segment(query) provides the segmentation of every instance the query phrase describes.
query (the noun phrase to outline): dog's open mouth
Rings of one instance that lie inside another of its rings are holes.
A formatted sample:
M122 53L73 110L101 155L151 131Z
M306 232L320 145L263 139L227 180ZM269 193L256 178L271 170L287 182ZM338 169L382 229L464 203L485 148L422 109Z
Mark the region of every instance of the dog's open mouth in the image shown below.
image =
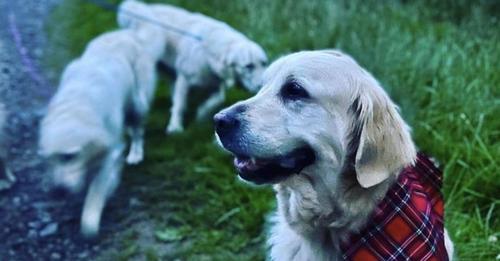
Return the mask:
M241 178L256 184L277 183L294 174L300 173L304 168L314 163L315 159L315 152L309 147L302 147L292 151L288 154L267 159L253 157L246 155L235 155L234 164Z

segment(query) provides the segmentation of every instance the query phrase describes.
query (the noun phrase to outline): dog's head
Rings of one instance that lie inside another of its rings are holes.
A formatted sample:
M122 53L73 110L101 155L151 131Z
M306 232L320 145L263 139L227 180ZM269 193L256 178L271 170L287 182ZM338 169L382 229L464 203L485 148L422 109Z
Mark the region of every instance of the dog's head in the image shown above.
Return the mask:
M96 128L91 119L85 123L85 113L80 113L74 110L72 114L66 111L66 115L49 109L49 113L42 121L41 126L39 144L39 152L47 161L50 173L54 186L68 190L75 193L80 191L85 186L87 174L94 171L98 167L99 159L105 151L109 137L101 128Z
M231 70L234 74L235 80L240 81L243 86L250 92L255 93L260 89L262 82L262 77L263 73L266 68L268 60L266 55L262 48L254 42L248 41L239 41L233 44L229 49L224 60L225 66Z
M347 168L354 168L359 184L363 187L370 187L379 183L398 172L400 168L412 163L415 157L415 150L407 126L401 118L396 107L375 79L358 65L351 57L334 50L299 52L277 60L265 71L263 86L257 95L223 110L214 117L217 136L226 149L235 155L234 163L241 178L259 184L280 182L295 174L306 173L313 178L318 174L323 179L330 180Z

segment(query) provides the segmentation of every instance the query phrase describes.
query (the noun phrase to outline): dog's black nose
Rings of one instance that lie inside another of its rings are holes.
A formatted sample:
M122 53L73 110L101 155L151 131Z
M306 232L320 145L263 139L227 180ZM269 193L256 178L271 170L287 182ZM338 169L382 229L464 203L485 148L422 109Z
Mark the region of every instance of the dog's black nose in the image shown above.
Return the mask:
M217 133L221 134L224 133L231 132L229 131L233 130L239 126L239 120L237 119L235 114L231 112L219 112L221 113L217 113L214 117L214 122Z
M228 134L235 134L240 127L241 123L240 119L243 115L240 115L246 111L246 105L238 105L227 109L226 109L218 113L214 116L214 123L216 131L221 137L230 135Z

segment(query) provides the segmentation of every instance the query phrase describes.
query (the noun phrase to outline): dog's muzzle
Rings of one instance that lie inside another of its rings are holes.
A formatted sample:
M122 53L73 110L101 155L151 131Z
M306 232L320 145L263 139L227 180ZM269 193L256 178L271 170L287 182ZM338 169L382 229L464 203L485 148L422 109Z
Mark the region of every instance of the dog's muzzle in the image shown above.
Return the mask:
M263 158L256 155L252 155L249 148L248 140L243 137L244 123L240 118L240 114L245 111L245 107L236 107L224 110L214 116L214 121L216 132L223 146L235 156L234 165L242 179L258 184L274 184L282 181L292 175L300 173L304 168L314 163L316 158L314 151L310 146L306 145L296 148L287 153L270 157Z

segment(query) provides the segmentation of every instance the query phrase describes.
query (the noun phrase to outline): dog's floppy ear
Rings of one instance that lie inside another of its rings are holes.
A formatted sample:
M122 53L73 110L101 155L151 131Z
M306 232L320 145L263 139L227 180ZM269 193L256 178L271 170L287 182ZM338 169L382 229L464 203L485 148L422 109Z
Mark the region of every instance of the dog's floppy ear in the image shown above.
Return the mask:
M357 94L351 107L351 111L354 119L351 128L350 141L349 145L352 156L351 162L353 162L359 184L363 187L366 188L376 185L393 175L397 175L402 168L413 163L416 156L416 151L410 135L409 129L399 114L397 106L393 103L384 91L374 79L368 79L367 86L360 86Z

